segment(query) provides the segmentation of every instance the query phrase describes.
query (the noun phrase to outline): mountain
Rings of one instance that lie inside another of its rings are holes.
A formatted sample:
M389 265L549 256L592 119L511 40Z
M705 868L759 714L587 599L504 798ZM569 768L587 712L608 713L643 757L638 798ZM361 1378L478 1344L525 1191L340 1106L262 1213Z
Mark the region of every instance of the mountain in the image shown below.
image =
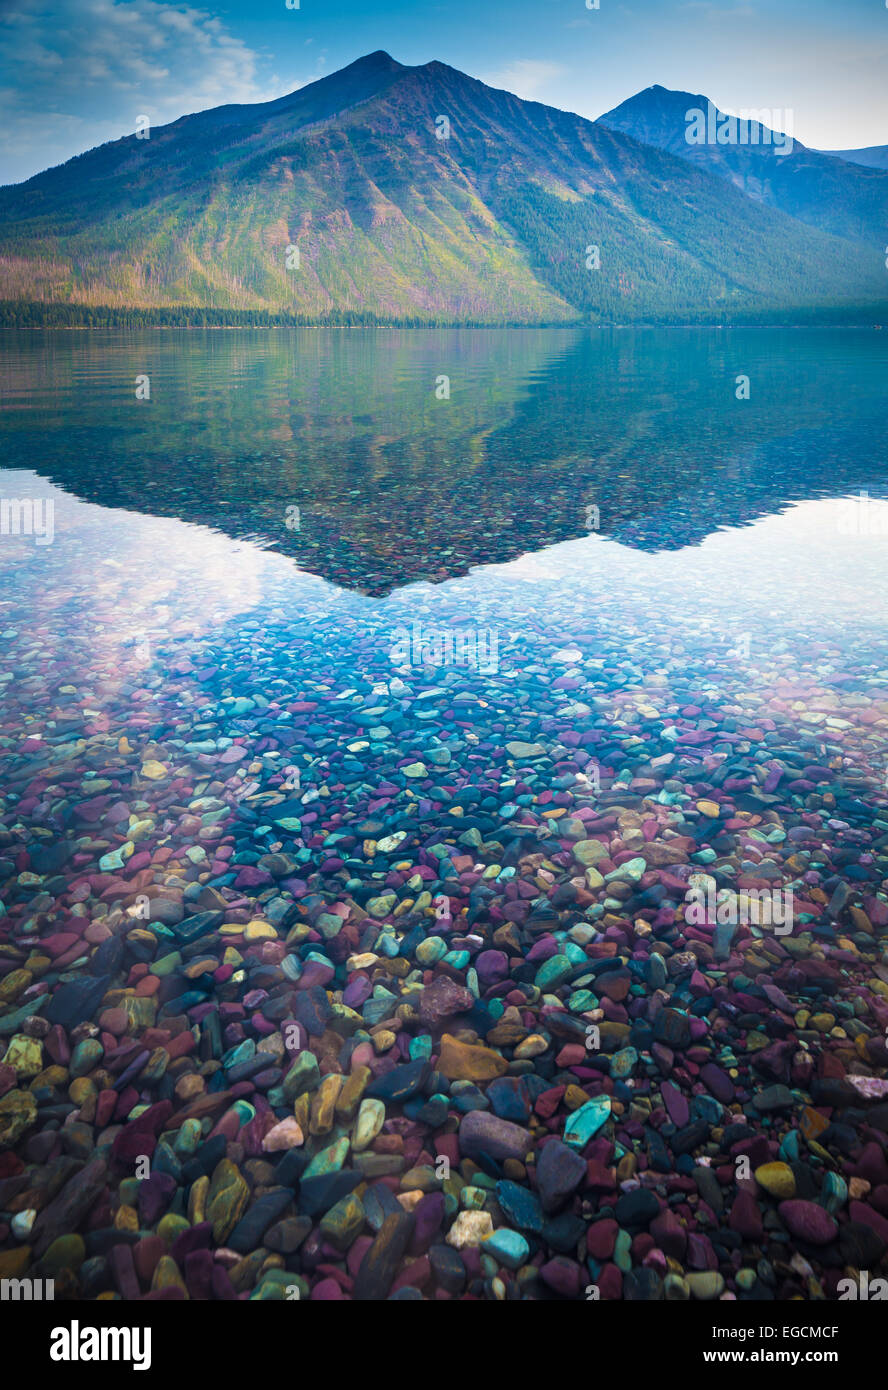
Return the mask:
M826 151L821 152L857 165L888 171L888 146L872 146L859 149Z
M763 206L707 170L611 128L489 87L439 62L408 68L376 52L295 93L268 104L222 107L107 144L0 193L0 322L102 318L91 309L152 312L163 321L264 321L264 315L303 322L536 323L659 321L764 321L788 317L884 318L888 312L882 254ZM829 167L881 181L883 177L819 156Z
M883 167L862 167L866 161L849 162L847 157L808 149L792 136L755 120L738 120L731 128L729 116L712 105L705 96L653 86L637 94L600 118L598 123L675 155L720 176L753 199L824 231L882 248L888 219L888 174ZM707 114L706 143L691 143L698 130L689 113L701 111Z

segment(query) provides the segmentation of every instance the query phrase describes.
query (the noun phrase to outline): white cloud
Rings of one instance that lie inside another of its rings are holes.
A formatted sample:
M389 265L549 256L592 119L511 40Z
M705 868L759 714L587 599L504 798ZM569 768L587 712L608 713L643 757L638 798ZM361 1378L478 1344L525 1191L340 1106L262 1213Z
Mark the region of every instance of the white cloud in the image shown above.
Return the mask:
M507 67L497 72L480 76L480 80L492 87L509 91L523 99L535 100L545 86L567 70L560 64L539 60L521 59L513 62Z
M100 143L133 132L137 115L148 115L153 125L164 124L182 115L226 103L268 101L301 84L262 76L259 56L226 28L218 18L190 5L165 3L161 0L16 0L15 11L0 12L0 63L6 75L0 97L0 123L3 132L0 183L18 181Z

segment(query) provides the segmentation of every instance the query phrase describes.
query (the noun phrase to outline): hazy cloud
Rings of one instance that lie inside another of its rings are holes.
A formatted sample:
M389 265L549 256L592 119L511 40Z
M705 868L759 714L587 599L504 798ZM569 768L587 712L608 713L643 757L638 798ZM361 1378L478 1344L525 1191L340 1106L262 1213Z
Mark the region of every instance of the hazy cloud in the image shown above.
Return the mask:
M185 114L229 102L269 100L298 85L260 77L258 56L216 17L194 7L147 0L16 0L15 9L0 5L0 59L5 75L0 104L3 137L0 182L15 182L103 142L132 132L138 115L147 115L155 126Z
M505 89L524 99L535 100L546 85L565 72L563 65L551 62L527 59L515 61L505 68L493 73L481 75L481 80L491 87Z

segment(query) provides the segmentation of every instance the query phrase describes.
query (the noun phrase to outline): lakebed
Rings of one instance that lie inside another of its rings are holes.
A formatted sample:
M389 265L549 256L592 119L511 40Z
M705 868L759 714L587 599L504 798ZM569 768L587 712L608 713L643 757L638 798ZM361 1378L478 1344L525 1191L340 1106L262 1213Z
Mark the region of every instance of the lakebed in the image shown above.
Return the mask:
M134 335L4 342L3 495L52 505L52 544L21 532L2 536L0 759L0 1273L55 1279L56 1297L322 1299L825 1299L879 1267L888 1245L888 960L888 714L881 337L875 334L398 334L311 335ZM772 930L743 904L769 892L792 901L791 931ZM449 402L434 395L442 371L455 385ZM133 381L147 373L152 395L137 402ZM737 374L752 379L748 401L733 394ZM687 911L695 888L715 911ZM421 624L428 646L398 639Z

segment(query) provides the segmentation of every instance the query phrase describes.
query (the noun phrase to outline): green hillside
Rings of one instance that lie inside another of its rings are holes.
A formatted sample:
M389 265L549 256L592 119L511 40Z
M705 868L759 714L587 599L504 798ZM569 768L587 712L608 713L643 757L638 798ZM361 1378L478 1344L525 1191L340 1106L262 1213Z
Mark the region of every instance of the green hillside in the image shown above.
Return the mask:
M437 62L410 69L378 53L277 102L251 107L228 107L183 118L142 140L132 137L108 144L17 186L0 188L0 322L134 321L555 324L582 321L758 321L776 317L878 319L886 313L886 273L879 249L823 232L757 203L705 170L590 121L494 90ZM450 138L438 139L444 117Z

